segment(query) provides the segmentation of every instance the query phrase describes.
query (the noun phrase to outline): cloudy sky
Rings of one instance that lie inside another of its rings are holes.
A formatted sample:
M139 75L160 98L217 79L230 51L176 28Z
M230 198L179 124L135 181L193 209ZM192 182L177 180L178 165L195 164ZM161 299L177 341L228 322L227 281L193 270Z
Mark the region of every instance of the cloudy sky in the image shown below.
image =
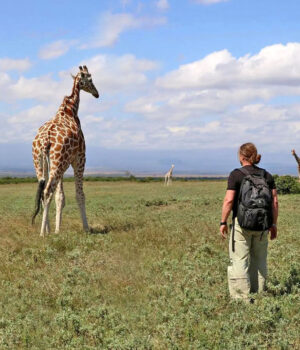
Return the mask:
M251 141L256 143L262 156L262 165L276 173L296 173L296 167L290 151L294 147L300 154L300 25L299 18L300 4L298 0L250 0L114 0L61 1L18 0L1 4L0 21L0 170L15 169L33 169L31 161L31 142L38 128L54 115L64 96L70 94L72 86L71 73L76 75L79 65L86 64L100 93L98 100L82 91L79 113L87 145L87 168L139 172L165 172L173 162L177 172L226 173L233 167L238 167L236 152L241 143Z

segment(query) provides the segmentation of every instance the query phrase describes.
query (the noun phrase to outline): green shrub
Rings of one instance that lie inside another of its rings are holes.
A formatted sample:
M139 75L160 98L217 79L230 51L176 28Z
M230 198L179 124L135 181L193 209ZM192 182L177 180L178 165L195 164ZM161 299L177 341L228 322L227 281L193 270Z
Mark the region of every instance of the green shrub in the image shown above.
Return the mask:
M33 183L37 182L37 181L36 177L23 177L25 178L13 177L7 176L5 177L0 177L0 185L3 184L11 184L28 183Z
M281 176L275 175L274 177L276 185L277 191L280 194L291 194L300 193L300 185L295 178L289 175Z

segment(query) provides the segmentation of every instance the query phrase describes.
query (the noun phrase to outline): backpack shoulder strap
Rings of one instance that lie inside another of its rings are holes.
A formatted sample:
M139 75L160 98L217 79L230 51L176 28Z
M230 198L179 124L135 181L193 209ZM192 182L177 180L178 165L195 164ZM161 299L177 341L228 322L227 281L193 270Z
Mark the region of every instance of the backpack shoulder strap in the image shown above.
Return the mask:
M256 169L258 170L257 173L259 173L262 177L266 179L266 170L261 168L258 168L260 169Z
M257 168L256 174L258 174L265 178L266 177L266 173L265 169L259 168L258 170ZM244 174L245 176L250 175L251 175L249 171L246 168L242 167L237 169L238 170Z
M236 169L238 170L244 174L245 176L250 175L249 171L243 167Z

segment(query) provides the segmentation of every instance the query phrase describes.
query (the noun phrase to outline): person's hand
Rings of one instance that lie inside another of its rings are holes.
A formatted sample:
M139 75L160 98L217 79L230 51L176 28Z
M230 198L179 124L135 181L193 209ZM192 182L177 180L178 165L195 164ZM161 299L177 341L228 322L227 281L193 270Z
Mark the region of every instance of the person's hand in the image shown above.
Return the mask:
M226 239L226 237L228 233L228 226L226 225L221 225L220 228L220 232L223 239Z
M277 227L276 225L272 225L270 229L269 228L270 235L270 239L273 240L277 238Z

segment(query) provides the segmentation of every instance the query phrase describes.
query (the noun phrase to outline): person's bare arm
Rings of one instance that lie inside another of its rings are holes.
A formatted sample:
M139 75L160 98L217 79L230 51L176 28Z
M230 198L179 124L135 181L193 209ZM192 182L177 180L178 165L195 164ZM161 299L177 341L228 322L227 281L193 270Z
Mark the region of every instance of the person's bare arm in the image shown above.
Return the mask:
M222 212L221 222L227 222L227 220L229 216L233 206L235 195L235 190L227 190L225 196L223 203ZM221 225L220 228L220 232L223 238L226 238L226 234L228 233L228 226L226 225Z
M277 192L276 189L274 189L272 190L273 200L272 206L273 218L273 224L270 229L270 236L271 240L275 239L277 236L277 222L279 209Z

